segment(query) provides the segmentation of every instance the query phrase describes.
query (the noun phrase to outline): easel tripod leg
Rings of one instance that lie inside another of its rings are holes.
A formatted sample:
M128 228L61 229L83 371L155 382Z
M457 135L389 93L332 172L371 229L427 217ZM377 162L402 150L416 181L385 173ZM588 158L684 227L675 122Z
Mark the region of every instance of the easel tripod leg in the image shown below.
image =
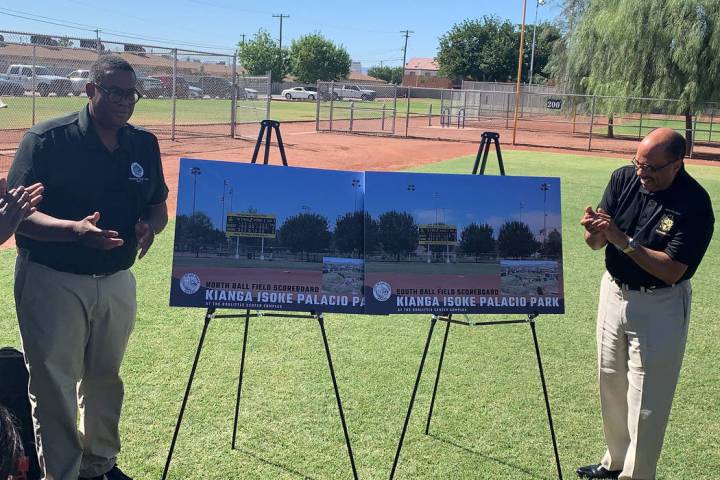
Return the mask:
M233 430L231 447L234 451L236 444L237 426L238 422L240 405L241 393L244 371L245 357L250 315L250 310L246 310L245 322L243 339L241 356L240 369L238 383Z
M563 479L555 432L553 423L545 378L542 363L536 331L535 320L531 319L529 321L533 337L536 354L540 377L542 385L546 409L553 446L558 476L559 480Z
M184 396L171 443L163 473L162 480L166 479L177 439L187 403L201 352L210 321L214 312L214 309L208 309L206 314L204 326L201 334L193 364L186 388Z
M338 408L345 439L354 479L357 480L358 476L356 468L352 449L344 414L340 395L333 366L331 355L324 325L324 319L322 314L318 315L318 320L322 335L326 354L329 368L331 375Z
M433 331L437 321L437 317L433 316L431 320L431 324L421 360L407 413L405 419L397 449L394 459L389 479L393 479L399 459L407 428L411 414L424 366Z
M436 398L436 395L438 387L444 358L445 350L449 333L451 322L447 321L446 324L446 329L443 340L437 372L434 386L432 396L430 407L426 424L425 434L428 435Z

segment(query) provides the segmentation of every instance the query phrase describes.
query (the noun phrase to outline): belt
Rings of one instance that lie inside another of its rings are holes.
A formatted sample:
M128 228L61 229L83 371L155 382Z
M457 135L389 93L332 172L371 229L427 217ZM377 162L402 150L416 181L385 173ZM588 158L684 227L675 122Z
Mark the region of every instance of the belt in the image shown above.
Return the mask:
M27 261L39 264L56 271L64 273L69 273L74 275L78 275L90 277L94 279L99 279L103 278L108 277L118 272L119 270L110 272L94 273L83 272L77 271L67 270L61 270L37 260L33 256L29 250L23 248L17 247L17 251L19 256L23 257Z
M647 293L657 290L667 288L673 288L677 284L665 285L652 285L648 286L635 284L624 282L620 279L612 277L612 281L622 290L629 291L637 291Z

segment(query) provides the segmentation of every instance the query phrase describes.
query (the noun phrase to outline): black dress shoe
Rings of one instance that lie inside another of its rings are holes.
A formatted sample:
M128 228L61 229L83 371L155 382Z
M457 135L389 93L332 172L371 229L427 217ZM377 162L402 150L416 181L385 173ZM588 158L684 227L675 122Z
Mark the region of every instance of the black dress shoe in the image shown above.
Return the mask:
M603 466L599 464L591 465L578 468L576 471L578 477L588 479L618 479L621 472L621 470L608 470Z

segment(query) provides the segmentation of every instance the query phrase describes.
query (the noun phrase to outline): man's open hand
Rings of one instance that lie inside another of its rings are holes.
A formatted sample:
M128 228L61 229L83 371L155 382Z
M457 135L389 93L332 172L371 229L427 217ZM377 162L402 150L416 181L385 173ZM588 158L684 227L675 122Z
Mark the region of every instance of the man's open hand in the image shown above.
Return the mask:
M99 212L96 212L91 215L75 223L74 230L77 236L77 241L86 247L103 250L110 250L123 245L124 241L119 236L118 231L100 229L96 226L101 216Z

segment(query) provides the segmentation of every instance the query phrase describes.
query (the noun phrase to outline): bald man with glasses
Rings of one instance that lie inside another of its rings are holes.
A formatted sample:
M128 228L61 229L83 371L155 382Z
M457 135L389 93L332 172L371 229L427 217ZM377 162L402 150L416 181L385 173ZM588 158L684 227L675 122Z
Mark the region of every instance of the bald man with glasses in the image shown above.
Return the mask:
M81 111L35 125L24 135L8 175L9 186L44 184L43 200L35 211L19 224L16 237L18 248L15 279L15 299L22 344L30 378L29 387L38 456L44 480L131 480L116 464L120 448L119 422L125 389L119 371L136 316L136 283L130 267L149 250L155 237L167 224L167 195L157 138L151 133L127 123L141 97L136 87L137 78L131 65L119 56L103 54L91 69L91 82L85 86L89 102Z
M670 129L662 128L653 131L641 141L631 165L618 169L613 173L597 211L588 206L580 222L585 229L585 242L594 250L605 248L606 271L601 282L597 322L597 348L602 418L607 449L600 463L577 468L578 477L594 479L654 479L683 358L689 325L692 290L690 282L706 251L714 231L714 214L709 196L702 186L686 172L683 161L686 148L685 138Z

